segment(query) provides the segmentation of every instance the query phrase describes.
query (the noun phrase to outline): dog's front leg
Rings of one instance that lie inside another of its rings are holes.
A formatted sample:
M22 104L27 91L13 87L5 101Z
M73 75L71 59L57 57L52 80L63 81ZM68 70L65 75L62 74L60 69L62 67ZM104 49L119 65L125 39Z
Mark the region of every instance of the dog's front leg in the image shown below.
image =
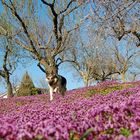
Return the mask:
M50 101L54 100L53 99L53 88L50 87Z

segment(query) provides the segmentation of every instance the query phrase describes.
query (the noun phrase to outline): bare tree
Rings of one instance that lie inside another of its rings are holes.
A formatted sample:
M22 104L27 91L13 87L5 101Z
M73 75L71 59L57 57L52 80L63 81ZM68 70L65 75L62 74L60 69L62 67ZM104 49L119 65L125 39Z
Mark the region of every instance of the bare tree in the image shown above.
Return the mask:
M41 2L31 0L27 1L26 0L20 1L15 0L15 1L10 0L6 1L7 0L2 0L2 3L5 8L5 9L10 16L12 16L13 24L16 24L15 30L19 30L19 29L23 32L16 36L16 43L21 47L25 49L30 52L35 59L39 62L38 65L41 70L46 73L46 77L47 76L53 73L53 74L58 75L58 66L65 61L64 59L61 63L57 64L58 60L61 56L60 54L65 51L69 47L71 40L72 32L79 28L79 26L80 22L78 20L74 22L70 20L74 15L75 11L79 12L78 11L78 9L83 6L85 2L83 1L77 1L73 0L65 1L67 0L60 1L52 0L54 1L50 2L46 0L41 0ZM43 10L37 8L40 4L41 5ZM40 10L39 17L38 14L38 10ZM41 15L41 12L44 12L43 15ZM43 21L47 20L47 22Z
M130 70L130 74L131 74L128 78L131 80L129 81L134 81L138 80L139 76L140 78L140 73L136 71L132 71L132 73Z
M22 60L21 60L23 56L21 54L22 50L17 47L14 41L14 37L19 33L17 32L15 32L14 29L13 25L9 23L9 21L5 18L5 14L3 12L2 15L0 17L0 48L1 50L0 55L1 59L0 68L0 76L5 80L7 89L7 93L8 97L10 97L14 96L13 92L13 88L11 80L11 76L16 69L18 65L19 62L22 62ZM24 51L23 53L25 54Z
M122 0L116 1L100 0L102 1L95 1L91 2L91 6L90 7L92 15L91 15L88 17L92 19L93 24L97 24L98 28L100 25L100 28L104 28L107 34L118 39L119 41L124 39L125 38L131 38L135 43L138 48L140 45L140 23L139 16L140 18L140 13L139 8L140 10L140 5L139 0L126 1Z
M113 63L112 56L104 55L105 54L100 54L100 57L98 54L94 61L94 65L95 65L93 69L93 73L92 74L94 79L98 82L100 82L108 80L112 80L116 79L116 75L117 76L120 74L119 71L116 70L115 67Z
M12 97L13 95L12 85L10 81L10 77L11 73L10 74L11 68L10 69L6 67L8 67L8 63L7 65L8 61L8 59L10 51L8 47L9 46L6 46L6 50L5 51L3 63L2 67L0 71L0 76L4 78L6 82L7 86L7 91L8 97ZM10 67L12 66L10 65L9 65Z
M76 47L71 49L71 52L67 57L71 58L74 61L70 61L75 70L76 68L76 70L78 74L82 79L86 87L87 86L88 86L95 81L97 81L98 82L107 80L112 79L112 75L119 74L120 74L119 71L116 70L115 67L113 60L112 53L111 49L107 46L105 44L105 40L101 37L100 33L93 32L93 34L89 35L89 39L86 38L87 41L85 43L81 36L80 40L78 37L79 43L77 46L77 49ZM88 33L91 32L91 27L88 32ZM94 33L94 37L93 35Z
M6 20L1 16L0 19L1 20L0 27L0 39L1 43L0 44L1 52L1 56L2 62L1 60L0 76L5 79L6 84L8 97L12 97L13 96L13 92L12 85L10 80L10 76L14 70L15 69L15 65L13 64L15 64L12 58L13 57L15 56L13 46L14 48L12 41L12 26L9 24L8 24Z
M118 71L119 72L121 76L121 80L124 82L126 82L127 78L126 79L126 75L129 71L129 76L130 74L134 76L134 79L137 74L138 76L138 73L130 70L134 67L135 67L135 62L134 60L139 57L137 54L138 53L137 49L136 49L133 47L129 47L129 44L127 44L126 48L125 46L125 50L126 51L122 52L119 46L114 46L114 50L113 48L114 54L114 63L116 71Z
M106 41L106 44L108 44L113 47L115 45L111 42L114 42L114 39L118 39L120 44L121 42L123 47L125 42L129 43L131 39L132 44L130 45L134 47L134 50L136 45L138 48L140 44L140 19L139 21L140 13L139 8L140 4L138 0L132 1L123 1L125 0L115 1L102 0L98 1L95 0L90 2L90 12L87 16L87 19L91 19L91 25L94 30L94 37L96 33L97 33L101 34ZM121 53L120 49L119 52L121 55L123 63L119 63L119 60L117 60L117 55L114 55L115 58L116 56L115 63L114 62L114 57L113 59L112 57L113 61L109 63L113 63L112 69L114 69L117 76L120 74L124 82L126 79L126 73L130 74L130 70L132 71L132 67L135 65L133 61L136 56L136 53L131 51L132 50L127 50L127 44L126 46L126 50L125 54L121 54ZM104 69L105 70L104 62L102 61L102 65L100 65L100 69ZM101 76L100 74L100 78L104 79L103 77L106 75L104 71ZM137 49L137 54L138 54L139 49ZM94 62L96 62L96 59L94 59ZM138 55L137 55L137 60L138 58L139 60ZM118 65L118 66L113 66L115 65L113 64ZM101 63L101 59L99 59ZM114 68L118 67L118 69ZM96 70L95 68L94 73ZM131 72L131 73L135 73L133 72ZM137 76L136 72L134 75L136 74ZM98 39L99 40L102 38ZM110 74L109 77L110 79Z

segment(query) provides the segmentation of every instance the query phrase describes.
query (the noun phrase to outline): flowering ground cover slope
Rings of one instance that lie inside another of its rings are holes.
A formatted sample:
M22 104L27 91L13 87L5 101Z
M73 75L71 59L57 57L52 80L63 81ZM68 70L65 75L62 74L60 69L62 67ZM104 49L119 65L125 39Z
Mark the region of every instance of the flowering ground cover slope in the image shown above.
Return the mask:
M128 140L140 140L140 81L130 83L122 84L113 81L111 82L105 82L92 87L84 88L68 91L66 96L62 97L56 94L54 99L51 103L49 100L49 95L42 95L23 97L16 97L9 99L0 99L0 140L65 140Z

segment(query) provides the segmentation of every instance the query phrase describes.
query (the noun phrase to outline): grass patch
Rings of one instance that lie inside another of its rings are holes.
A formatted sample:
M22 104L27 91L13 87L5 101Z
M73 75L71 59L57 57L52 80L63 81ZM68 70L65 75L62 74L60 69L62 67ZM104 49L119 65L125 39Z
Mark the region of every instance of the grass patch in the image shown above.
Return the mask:
M120 134L126 137L128 137L131 133L131 131L129 129L125 128L121 128L120 130Z
M22 106L26 104L26 103L19 101L18 100L15 104L17 105L15 106Z
M100 88L95 89L91 89L87 91L84 95L86 98L90 97L95 94L100 94L105 95L110 93L114 91L126 89L134 87L134 85L128 84L125 84L121 85L115 85L102 88L98 89Z
M111 134L110 135L114 133L114 128L111 128L107 129L105 133L107 134Z

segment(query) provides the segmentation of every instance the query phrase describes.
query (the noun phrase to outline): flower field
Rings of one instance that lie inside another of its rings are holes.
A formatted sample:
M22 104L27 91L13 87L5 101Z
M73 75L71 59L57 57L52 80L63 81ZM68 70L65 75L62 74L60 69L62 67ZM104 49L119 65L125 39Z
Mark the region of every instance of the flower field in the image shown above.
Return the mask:
M105 82L94 86L68 91L67 92L65 97L61 97L60 95L56 94L54 100L50 102L49 99L49 95L40 95L24 97L16 97L9 99L0 99L0 140L65 140L140 140L140 81L128 83L123 84L114 81L110 82Z

